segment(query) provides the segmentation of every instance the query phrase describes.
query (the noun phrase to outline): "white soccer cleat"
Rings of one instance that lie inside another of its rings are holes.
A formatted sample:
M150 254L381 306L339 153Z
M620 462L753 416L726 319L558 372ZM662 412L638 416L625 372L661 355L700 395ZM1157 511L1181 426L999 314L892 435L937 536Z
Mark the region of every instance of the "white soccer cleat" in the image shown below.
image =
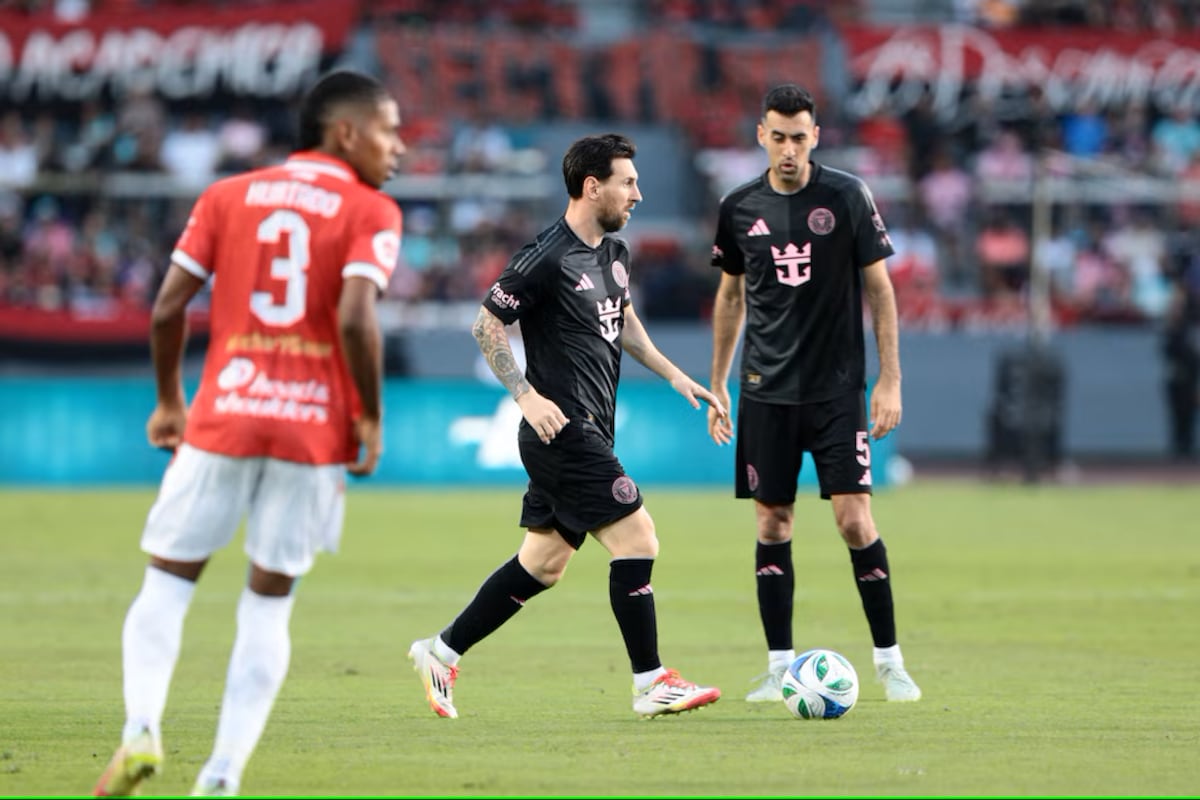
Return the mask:
M201 775L197 780L191 791L190 796L209 797L224 797L237 796L238 792L237 784L225 778L214 778Z
M135 794L143 780L160 773L163 759L162 743L145 727L138 735L123 744L117 749L93 790L94 796L105 796L122 797Z
M678 713L695 709L716 702L721 696L720 689L713 687L704 687L682 679L676 670L668 670L662 675L643 692L634 691L633 710L645 718Z
M746 695L746 702L756 703L777 702L783 700L782 689L782 679L787 668L786 664L776 669L771 669L754 679L758 685Z
M408 656L413 662L414 669L421 678L430 707L439 716L447 718L457 718L458 714L453 704L453 688L458 672L458 667L445 664L433 651L434 638L415 641L410 648Z
M902 665L886 663L875 664L877 679L884 685L887 700L893 702L911 702L919 700L922 695L921 690L906 671Z

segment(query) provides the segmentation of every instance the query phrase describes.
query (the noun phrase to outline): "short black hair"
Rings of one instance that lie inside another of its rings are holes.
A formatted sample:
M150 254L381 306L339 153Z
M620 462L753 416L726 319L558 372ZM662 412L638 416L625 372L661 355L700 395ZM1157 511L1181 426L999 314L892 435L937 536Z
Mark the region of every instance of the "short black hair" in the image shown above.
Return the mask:
M388 91L377 79L357 71L341 69L325 74L310 89L302 102L299 117L298 149L305 150L319 147L323 141L325 128L329 121L331 109L339 103L349 103L373 106L390 97Z
M613 175L612 160L620 158L634 159L636 153L636 148L632 141L623 135L611 133L602 135L585 137L574 142L564 156L562 166L564 179L569 197L576 199L582 197L584 181L587 177L592 176L603 182Z
M768 112L774 111L786 117L791 117L805 111L809 112L815 121L816 117L816 106L815 101L810 93L798 85L789 83L777 86L768 91L764 98L762 112L764 119Z

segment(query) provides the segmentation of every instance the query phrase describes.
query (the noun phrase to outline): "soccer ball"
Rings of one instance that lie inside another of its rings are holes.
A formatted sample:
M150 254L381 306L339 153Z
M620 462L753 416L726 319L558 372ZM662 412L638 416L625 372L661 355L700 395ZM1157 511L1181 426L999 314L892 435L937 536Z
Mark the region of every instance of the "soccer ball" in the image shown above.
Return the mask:
M800 654L789 666L782 678L782 694L784 704L795 717L805 719L835 719L841 717L853 708L858 697L859 685L856 671L847 659L832 650L824 649L812 649Z

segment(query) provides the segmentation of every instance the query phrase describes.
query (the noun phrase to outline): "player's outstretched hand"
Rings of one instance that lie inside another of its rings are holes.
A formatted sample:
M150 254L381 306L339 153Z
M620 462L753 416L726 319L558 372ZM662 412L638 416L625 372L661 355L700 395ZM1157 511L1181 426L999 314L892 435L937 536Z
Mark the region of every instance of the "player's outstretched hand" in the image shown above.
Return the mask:
M718 412L717 408L730 409L731 401L727 386L713 386L712 393L720 406L710 406L707 413L708 421L708 432L713 441L719 445L729 444L733 437L733 427L731 417L727 411L723 414Z
M187 412L186 407L182 402L172 403L160 403L156 405L147 423L146 429L149 442L152 446L173 452L182 443L186 422Z
M347 466L347 470L353 475L363 477L372 474L376 468L382 452L382 420L364 417L360 417L354 421L356 439L360 446L360 455L357 461Z
M694 408L699 409L702 401L708 404L710 415L715 414L718 418L723 419L728 423L728 413L726 409L726 403L722 402L716 395L684 374L682 374L671 381L671 386L686 399Z
M534 430L544 444L549 444L570 421L556 404L531 388L516 400L525 419Z

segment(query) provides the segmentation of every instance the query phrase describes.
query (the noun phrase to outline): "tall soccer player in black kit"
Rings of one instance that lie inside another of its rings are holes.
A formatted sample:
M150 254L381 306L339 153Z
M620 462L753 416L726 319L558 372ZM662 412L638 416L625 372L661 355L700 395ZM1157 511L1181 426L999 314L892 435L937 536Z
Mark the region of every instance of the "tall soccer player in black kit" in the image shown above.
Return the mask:
M515 255L483 301L473 332L492 370L512 394L523 415L518 434L520 454L529 477L520 523L527 531L518 553L489 576L463 611L439 636L414 642L409 653L433 711L443 717L457 718L452 695L461 655L503 625L530 599L556 583L589 532L611 553L609 598L631 662L634 687L633 711L644 717L678 713L716 702L720 690L697 685L664 668L658 654L655 605L650 580L659 542L637 486L626 474L613 452L615 404L622 350L663 378L696 409L704 400L718 419L727 420L727 413L712 394L681 371L654 346L630 303L628 243L612 234L624 227L641 198L633 161L635 146L625 137L613 134L579 139L563 158L563 173L570 200L565 215ZM514 358L504 326L520 320L528 368L523 375Z
M768 669L746 700L760 703L781 698L780 679L794 656L792 622L795 577L791 547L797 481L805 450L812 453L823 499L830 499L837 527L848 548L853 572L874 643L873 662L889 701L916 701L922 693L905 669L896 633L889 563L871 514L870 438L885 437L901 420L901 399L896 306L884 259L894 253L883 221L865 184L858 177L811 162L810 153L819 140L815 103L806 90L788 83L767 92L756 137L770 159L767 173L731 191L721 202L711 263L722 270L713 313L714 337L711 388L723 407L729 407L728 379L741 327L745 323L736 442L736 496L755 499L757 525L756 574L758 603L768 648ZM865 359L862 305L864 287L879 350L880 374L871 395L870 431L865 406ZM721 445L734 439L729 417L709 414L709 434Z

